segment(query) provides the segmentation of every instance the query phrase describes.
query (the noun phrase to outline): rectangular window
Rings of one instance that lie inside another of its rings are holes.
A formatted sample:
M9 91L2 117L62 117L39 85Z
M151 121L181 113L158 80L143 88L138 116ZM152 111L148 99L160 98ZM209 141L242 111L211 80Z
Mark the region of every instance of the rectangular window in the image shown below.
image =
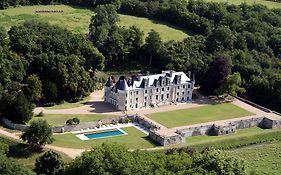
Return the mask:
M138 91L136 91L136 95L138 95Z
M164 95L162 93L161 98L162 101L164 99Z
M169 94L167 94L167 98L169 98Z
M184 92L181 93L184 95Z
M179 95L179 92L177 92L177 95Z
M152 96L150 96L150 99L152 99Z
M168 86L167 88L168 92L170 88Z
M135 107L136 108L138 108L138 104L136 102Z
M144 104L145 108L147 105L146 101Z
M147 93L147 90L145 90L145 93Z
M158 95L156 95L156 100L158 100Z
M185 88L185 85L183 85L183 88Z
M164 91L164 88L162 88L162 91Z
M187 91L187 94L189 94L189 91Z
M136 98L136 101L138 101L138 98Z
M190 88L190 84L189 83L188 88Z
M180 86L177 86L177 89L180 89Z
M145 100L147 100L147 97L145 95Z
M159 89L157 87L156 92L159 92Z

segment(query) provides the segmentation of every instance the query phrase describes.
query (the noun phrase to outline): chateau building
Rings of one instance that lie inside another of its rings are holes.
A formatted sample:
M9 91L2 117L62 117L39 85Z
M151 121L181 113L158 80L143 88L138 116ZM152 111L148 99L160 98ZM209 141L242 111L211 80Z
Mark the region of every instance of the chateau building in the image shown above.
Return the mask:
M115 83L112 77L109 77L105 85L105 90L104 101L114 105L118 110L135 110L154 107L162 105L175 104L179 102L189 102L192 98L192 92L194 87L195 81L194 74L191 78L191 74L189 71L188 76L183 72L167 71L162 71L162 73L153 75L137 76L133 76L129 78L126 78L122 75L116 83Z

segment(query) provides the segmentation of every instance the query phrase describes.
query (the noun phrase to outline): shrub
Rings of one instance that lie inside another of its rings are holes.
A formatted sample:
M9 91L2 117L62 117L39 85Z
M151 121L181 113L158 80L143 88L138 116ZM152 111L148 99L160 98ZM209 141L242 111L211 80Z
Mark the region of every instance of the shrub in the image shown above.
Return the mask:
M119 123L117 122L119 121L113 120L112 119L111 124L115 125Z
M73 119L69 119L66 121L66 125L73 125L74 123Z
M37 174L54 175L59 175L63 173L64 167L64 163L60 155L52 151L49 151L45 153L40 157L38 159L37 157L34 170Z
M47 107L51 107L56 105L57 104L53 102L50 102L46 103L42 106Z
M77 125L78 124L80 123L80 119L75 117L74 119L73 117L73 123Z
M41 148L42 146L48 143L52 143L53 139L52 138L52 129L45 120L35 120L37 121L32 121L30 126L25 130L21 136L21 140L22 138L24 142L26 140L30 147L36 150L42 149Z
M40 112L35 116L39 117L43 117L44 115L43 111Z

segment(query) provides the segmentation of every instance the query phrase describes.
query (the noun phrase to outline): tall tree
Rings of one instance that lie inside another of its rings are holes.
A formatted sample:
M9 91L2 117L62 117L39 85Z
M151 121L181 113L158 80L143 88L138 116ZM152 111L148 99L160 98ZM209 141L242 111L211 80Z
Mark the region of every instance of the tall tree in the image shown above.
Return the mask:
M228 75L224 81L222 86L216 90L215 91L216 94L219 95L224 95L228 93L232 95L237 95L237 93L242 94L240 93L245 93L245 89L242 87L241 86L242 82L241 77L239 73L235 72L234 74Z
M0 26L0 50L2 46L3 47L6 43L6 41L8 34L7 36L7 32L3 26Z
M42 146L43 146L48 143L48 144L52 143L53 140L52 135L52 129L50 125L44 120L35 120L37 121L32 121L29 127L25 130L21 136L21 140L22 139L28 143L32 149L38 150L42 148Z
M59 175L63 174L64 168L64 161L63 163L61 156L57 153L52 151L48 151L43 154L43 155L36 159L34 171L39 175L41 174L48 175Z
M33 74L34 75L30 75L27 77L26 84L26 93L28 97L31 101L38 101L42 96L42 84L38 76Z
M207 75L203 88L207 93L212 94L216 89L221 88L226 78L231 72L231 60L228 56L222 55L217 57L216 57L212 63L211 63L208 73L207 71Z
M153 57L158 54L162 46L162 41L159 33L157 32L153 29L148 33L147 39L146 37L145 42L144 48L145 50L149 55L150 57L149 62L149 66L151 66Z
M90 39L97 48L101 48L106 42L112 30L114 30L117 26L116 22L120 21L119 20L119 17L117 11L116 6L107 4L108 5L101 5L96 8L96 15L94 16L92 16L91 21L89 27L89 37Z

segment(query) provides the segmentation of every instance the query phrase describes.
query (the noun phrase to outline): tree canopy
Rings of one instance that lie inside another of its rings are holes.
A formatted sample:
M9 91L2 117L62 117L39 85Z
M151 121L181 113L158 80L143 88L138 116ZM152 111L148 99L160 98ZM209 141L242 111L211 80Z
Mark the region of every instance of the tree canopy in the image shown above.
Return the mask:
M110 174L114 175L127 174L127 175L134 174L138 175L147 174L219 174L246 174L244 163L240 160L230 156L221 151L211 150L213 151L205 151L202 153L197 152L192 155L182 152L175 152L170 154L158 153L154 152L153 154L147 151L129 151L122 146L113 144L103 144L102 146L96 147L90 151L85 153L80 157L76 158L66 169L65 174L71 175L83 173L84 175L101 174Z
M44 120L35 120L37 121L32 121L29 127L25 130L21 136L21 140L22 138L24 142L25 141L29 144L31 148L37 150L42 148L45 144L49 144L52 143L53 140L52 135L52 127Z

